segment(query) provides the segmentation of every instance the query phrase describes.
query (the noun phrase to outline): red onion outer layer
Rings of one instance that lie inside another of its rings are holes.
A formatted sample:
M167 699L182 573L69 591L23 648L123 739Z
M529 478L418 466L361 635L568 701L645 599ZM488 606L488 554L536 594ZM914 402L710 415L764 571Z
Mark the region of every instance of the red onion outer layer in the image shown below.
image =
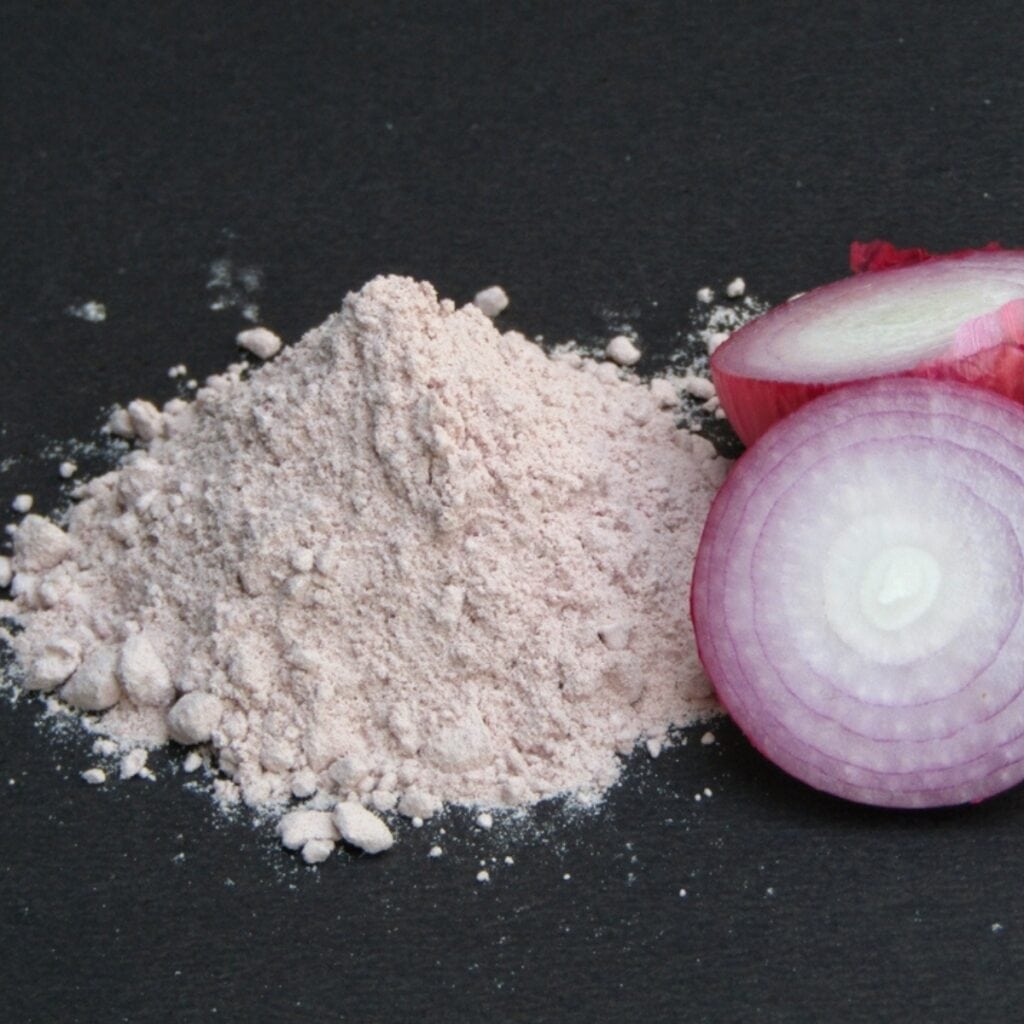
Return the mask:
M923 250L894 250L857 256L862 265L876 269L817 289L777 307L743 327L716 350L711 359L712 376L725 414L743 442L750 445L769 427L815 397L851 382L886 376L909 376L958 381L993 390L1019 402L1024 399L1024 251L989 248L934 257Z
M1024 408L998 396L957 383L891 379L854 384L815 400L777 425L741 457L713 504L697 554L690 606L701 658L725 708L756 747L785 771L821 790L862 803L907 808L957 804L984 799L1024 779Z

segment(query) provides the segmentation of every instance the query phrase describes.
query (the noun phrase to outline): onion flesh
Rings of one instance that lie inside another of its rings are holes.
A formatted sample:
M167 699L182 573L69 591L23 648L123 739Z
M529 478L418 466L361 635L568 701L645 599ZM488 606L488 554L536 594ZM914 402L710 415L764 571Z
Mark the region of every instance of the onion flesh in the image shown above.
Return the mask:
M891 248L853 256L854 266L890 268L877 272L860 274L811 291L772 310L741 328L711 356L712 377L725 414L744 443L750 444L774 423L817 396L847 383L884 376L915 376L969 383L1024 402L1024 251L987 248L933 258L923 250L896 250Z
M819 398L777 425L741 457L713 504L698 550L691 593L691 610L701 659L725 708L756 747L783 769L818 789L863 803L897 807L941 806L981 800L1014 785L1024 777L1024 408L989 392L960 384L903 378L857 383Z

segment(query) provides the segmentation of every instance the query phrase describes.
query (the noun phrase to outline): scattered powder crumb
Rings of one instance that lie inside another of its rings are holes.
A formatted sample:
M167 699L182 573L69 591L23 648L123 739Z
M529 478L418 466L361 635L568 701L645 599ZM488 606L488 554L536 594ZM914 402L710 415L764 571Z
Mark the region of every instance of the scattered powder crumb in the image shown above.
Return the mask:
M13 500L11 506L14 511L21 514L27 513L32 509L34 502L32 494L19 494Z
M706 746L714 744L716 741L716 737L714 733L709 730L702 734L700 740L701 744Z
M443 851L442 847L438 845L433 845L428 852L428 857L433 858L439 858L443 855Z
M687 895L687 891L684 887L679 890L679 897L684 899Z
M212 296L209 307L213 311L238 309L245 320L255 323L259 320L259 308L253 297L259 292L262 282L262 273L259 268L252 266L236 266L228 257L213 261L210 265L206 287Z
M509 305L509 298L504 289L496 285L480 290L473 298L473 304L486 316L490 318L498 317Z
M377 854L390 848L394 842L393 835L385 822L360 804L353 802L341 802L334 809L334 821L343 840L369 854Z
M708 787L704 787L703 793L705 797L712 797L713 793L712 789Z
M490 882L491 878L489 871L485 869L483 869L477 872L476 877L477 882L484 883Z
M106 780L106 773L102 768L96 767L92 767L81 772L81 776L84 781L91 785L96 785L103 784Z
M69 479L74 476L78 469L77 464L71 461L64 461L59 464L58 471L59 475L64 479Z
M111 411L104 428L106 432L118 437L128 440L135 438L135 431L130 418L126 409L120 406L115 406Z
M700 289L697 294L699 305L695 312L692 326L681 338L677 350L670 362L680 375L674 378L678 390L683 395L683 407L690 429L701 429L708 421L722 420L726 416L716 401L706 408L705 403L716 397L710 374L709 360L714 351L731 336L733 332L766 311L769 305L750 295L742 278L736 278L725 287L726 296L722 302L715 303L715 292L709 287ZM743 291L730 297L729 290L738 291L738 282L743 282Z
M726 293L729 298L738 298L743 296L746 290L746 285L743 277L736 277L726 286Z
M513 857L508 855L504 857L504 863L510 866L514 864L515 862Z
M625 335L618 335L609 341L605 351L606 357L619 365L628 367L634 365L641 359L641 352L632 339Z
M481 828L487 830L491 829L494 823L493 816L487 812L481 812L476 818L476 824Z
M662 751L662 744L660 740L656 739L648 739L646 742L646 748L650 757L657 758Z
M117 754L119 748L115 742L105 737L99 737L92 745L92 752L100 756L111 757Z
M146 749L139 747L133 749L123 756L120 763L119 775L120 779L125 780L139 776L146 768L148 753Z
M301 855L306 864L312 865L321 863L329 858L335 848L335 843L327 839L311 839L302 846Z
M6 588L11 583L12 577L12 568L11 559L6 556L0 556L0 588Z
M237 344L259 358L264 360L272 358L282 349L282 339L275 333L264 327L256 327L239 333L236 338Z
M97 323L105 321L107 317L107 311L106 307L103 303L95 301L89 301L76 305L68 306L65 312L69 315L88 322Z
M680 381L682 389L694 397L705 401L716 397L716 390L714 384L709 378L698 376L688 372Z
M1003 931L1004 927L1001 923L997 922L991 925L991 932L995 934Z
M182 766L184 771L188 773L193 773L203 766L203 756L196 751L190 751L185 758Z
M775 895L775 891L773 887L767 887L766 890L766 895L770 897Z
M184 364L177 364L177 365L170 367L167 373L168 377L174 379L186 376L187 374L187 366Z
M696 793L695 795L694 793L694 798L695 802L701 802L702 800L702 794L700 793Z
M571 880L571 876L572 877L570 873L567 873L563 874L563 881L567 881Z
M325 840L335 843L341 838L330 811L299 809L284 814L278 822L277 831L283 845L288 849L297 850L301 848L307 843L314 840Z

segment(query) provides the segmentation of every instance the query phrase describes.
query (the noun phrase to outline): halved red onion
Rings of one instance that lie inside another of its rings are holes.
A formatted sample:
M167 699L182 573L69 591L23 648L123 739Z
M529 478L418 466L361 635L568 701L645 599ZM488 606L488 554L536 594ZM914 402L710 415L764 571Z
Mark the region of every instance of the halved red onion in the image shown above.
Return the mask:
M725 708L756 747L787 772L822 790L856 801L898 807L950 805L983 799L1024 779L1024 408L989 392L955 383L892 379L853 384L816 400L775 426L741 457L713 504L697 554L690 604L700 656Z
M891 270L862 274L819 288L773 309L743 327L716 350L711 359L712 376L724 411L740 438L749 445L771 425L811 399L845 383L885 376L913 376L963 381L1024 402L1024 251L983 249L934 258L923 250L876 249L888 243L872 243L852 252L852 265Z

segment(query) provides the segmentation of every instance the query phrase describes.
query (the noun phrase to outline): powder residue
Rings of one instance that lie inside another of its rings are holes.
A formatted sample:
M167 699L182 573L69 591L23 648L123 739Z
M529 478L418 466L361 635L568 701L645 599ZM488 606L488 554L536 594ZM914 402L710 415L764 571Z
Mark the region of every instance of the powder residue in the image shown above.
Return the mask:
M24 629L10 640L28 684L106 707L92 727L131 748L120 774L146 771L141 751L173 738L212 749L221 799L280 809L300 795L314 814L325 814L341 801L425 820L447 801L486 807L527 804L558 793L596 795L617 779L621 755L715 709L709 685L700 668L687 615L689 577L701 526L726 466L706 440L677 428L678 408L661 389L615 367L568 354L550 356L515 331L501 334L478 308L439 301L429 284L383 276L347 298L341 311L258 369L240 363L207 380L191 402L130 404L123 418L137 444L116 469L80 486L63 528L30 514L15 533L13 599L5 609ZM288 819L288 842L322 860L338 836L331 818ZM351 829L375 827L349 810Z

